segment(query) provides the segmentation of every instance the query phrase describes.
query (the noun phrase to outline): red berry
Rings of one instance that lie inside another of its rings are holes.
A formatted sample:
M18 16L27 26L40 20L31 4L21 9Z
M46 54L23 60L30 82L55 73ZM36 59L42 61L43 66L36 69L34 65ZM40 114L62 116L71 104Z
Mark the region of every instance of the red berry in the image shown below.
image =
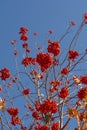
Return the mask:
M87 19L87 13L85 13L84 16L85 19Z

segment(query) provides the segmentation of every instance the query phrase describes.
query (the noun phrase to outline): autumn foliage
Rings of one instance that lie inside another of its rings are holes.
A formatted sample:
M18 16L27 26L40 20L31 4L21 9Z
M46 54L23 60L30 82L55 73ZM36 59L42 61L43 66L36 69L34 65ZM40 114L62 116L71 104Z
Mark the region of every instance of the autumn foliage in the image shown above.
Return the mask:
M87 75L84 70L84 64L86 63L87 55L87 49L82 53L75 48L77 43L77 39L78 39L83 27L87 25L87 13L84 13L83 19L74 36L71 40L69 46L63 51L61 44L66 37L71 32L70 30L77 24L72 20L68 28L63 36L57 40L51 40L51 36L54 31L50 30L48 31L49 35L47 42L47 46L45 50L41 49L37 44L36 49L36 55L34 58L31 54L32 50L29 46L29 41L28 33L29 29L25 27L21 27L19 33L19 41L21 42L21 46L23 50L23 54L18 62L18 57L21 51L16 49L18 45L18 40L13 40L11 43L14 49L13 53L15 60L15 74L12 74L10 68L6 67L0 69L0 78L1 82L0 91L0 129L4 130L6 129L11 130L15 129L20 130L71 130L70 126L72 121L76 123L76 128L72 127L72 130L87 130ZM34 37L36 37L39 35L34 31ZM17 64L20 62L22 68Z

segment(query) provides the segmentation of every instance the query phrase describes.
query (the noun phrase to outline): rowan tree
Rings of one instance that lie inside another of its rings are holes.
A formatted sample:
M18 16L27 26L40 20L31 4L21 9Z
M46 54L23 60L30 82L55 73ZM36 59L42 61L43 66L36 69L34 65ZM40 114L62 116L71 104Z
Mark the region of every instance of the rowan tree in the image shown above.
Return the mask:
M69 130L69 126L72 120L77 123L77 128L74 130L87 130L87 78L86 69L83 68L86 63L87 59L87 48L82 52L78 51L76 47L79 36L83 28L87 23L87 13L85 13L83 17L82 21L75 34L72 38L68 46L67 46L63 50L61 44L71 31L76 24L74 21L71 21L64 35L56 40L51 39L51 35L53 34L53 30L48 30L48 35L46 41L46 49L40 47L35 42L35 51L36 53L34 58L32 55L32 48L29 47L29 39L28 35L29 29L25 27L20 27L19 36L19 40L12 40L11 43L13 47L13 54L14 58L15 68L14 74L12 74L10 68L5 67L0 69L0 78L1 82L0 91L0 129L4 130L6 129L11 130L15 129L16 130ZM24 51L19 59L21 52L16 49L18 45ZM38 36L37 32L34 32L34 37Z

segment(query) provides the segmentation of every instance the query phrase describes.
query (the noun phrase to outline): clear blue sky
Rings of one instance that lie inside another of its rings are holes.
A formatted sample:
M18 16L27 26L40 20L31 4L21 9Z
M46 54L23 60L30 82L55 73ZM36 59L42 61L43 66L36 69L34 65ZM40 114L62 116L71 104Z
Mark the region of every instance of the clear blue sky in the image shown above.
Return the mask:
M87 12L87 0L0 0L0 69L3 67L8 66L6 67L12 68L13 65L14 67L12 56L12 46L10 45L10 41L17 38L18 39L19 38L19 34L18 34L20 26L24 26L29 28L29 35L30 35L29 39L32 39L33 37L33 32L36 31L39 33L38 38L40 43L43 44L44 39L49 29L53 29L54 31L54 35L56 38L62 35L65 31L68 25L69 21L73 20L76 21L77 25L76 29L77 28L82 20L82 17L85 12ZM79 45L82 50L82 48L84 49L87 45L87 40L86 36L87 32L87 24L86 26L83 30Z
M25 26L29 28L29 31L31 35L32 35L34 31L37 31L39 34L39 39L41 43L44 39L49 29L53 29L55 33L54 34L56 38L60 36L64 32L67 27L68 23L72 20L76 21L77 25L78 26L82 19L82 15L87 11L87 1L85 0L0 0L0 63L1 61L0 67L3 67L4 63L5 64L9 65L9 63L11 60L11 53L12 46L9 44L12 39L20 38L18 33L21 26ZM87 31L87 27L85 27L85 31ZM86 38L83 33L84 40ZM30 38L32 38L31 36ZM86 44L85 42L84 44ZM8 60L7 58L8 56ZM83 40L82 41L83 43Z

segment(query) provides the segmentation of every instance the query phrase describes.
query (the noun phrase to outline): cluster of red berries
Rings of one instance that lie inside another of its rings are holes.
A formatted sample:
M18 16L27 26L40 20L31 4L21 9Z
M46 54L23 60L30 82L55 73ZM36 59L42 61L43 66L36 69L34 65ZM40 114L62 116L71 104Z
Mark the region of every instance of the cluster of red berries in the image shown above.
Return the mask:
M38 108L38 112L39 111L44 114L49 113L49 112L54 114L55 113L58 111L58 108L56 100L50 101L52 100L47 99L49 100L46 100L41 104L40 105Z
M25 27L21 27L20 30L19 34L21 35L20 38L20 40L25 41L29 40L28 39L27 33L28 31L29 30Z
M36 60L39 65L40 65L42 72L45 72L49 67L50 69L50 67L52 64L52 58L50 54L46 53L41 53L37 54Z
M77 56L79 56L79 55L78 51L70 50L69 51L69 57L68 58L73 61L74 61Z
M47 125L43 125L39 124L35 127L35 130L49 130L49 127ZM54 122L52 125L51 130L59 130L59 123L58 122Z
M48 41L49 44L47 49L49 53L51 53L55 56L59 55L60 53L60 43L56 41L57 42L53 42L49 40Z
M83 88L78 91L78 98L81 100L87 101L87 87Z
M69 93L68 88L66 86L62 88L58 95L60 97L64 99L68 97Z
M29 46L28 48L28 43L26 42L25 41L22 45L22 46L25 50L28 54L30 51Z
M8 68L3 68L5 69L1 69L0 72L0 78L3 80L5 80L10 77L10 72Z
M18 108L8 108L7 111L11 116L11 124L15 126L18 124L20 125L21 123L20 117L18 116L19 110Z
M51 86L50 88L50 92L52 92L52 93L58 90L58 86L60 86L60 81L58 80L54 81L51 81L49 82Z
M84 84L87 84L87 76L81 76L80 78L80 82Z
M36 59L31 57L26 57L22 60L22 64L26 67L31 64L35 65L36 61Z
M61 74L67 75L69 72L68 68L64 68L61 70Z

